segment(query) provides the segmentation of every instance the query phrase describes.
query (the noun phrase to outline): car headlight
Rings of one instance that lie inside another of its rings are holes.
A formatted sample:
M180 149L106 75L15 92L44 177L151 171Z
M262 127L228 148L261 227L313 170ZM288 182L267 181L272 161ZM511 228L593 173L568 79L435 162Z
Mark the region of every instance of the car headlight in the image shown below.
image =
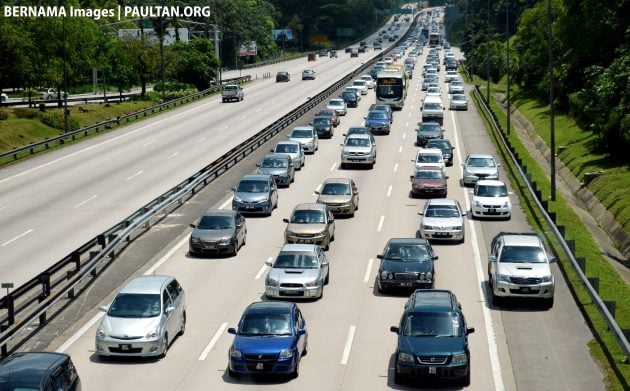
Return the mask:
M103 338L107 337L107 335L104 330L103 328L98 328L96 336L99 338Z
M453 355L452 363L455 364L464 364L468 362L468 358L466 354L467 353L459 353Z
M482 206L481 202L477 201L475 201L474 204L475 207L480 208Z
M270 200L268 199L270 198L266 197L261 199L257 202L260 203L266 203Z
M497 277L498 281L506 282L510 282L510 276L508 275L503 274L499 274Z
M266 282L266 283L268 286L272 286L274 287L279 286L279 281L275 279L271 278L268 278Z
M293 231L287 230L285 232L286 237L287 236L295 236L295 233Z
M312 281L306 282L305 285L307 287L316 287L320 285L318 280L314 280Z
M541 278L541 282L546 282L544 283L553 282L553 276L551 275L546 275L548 276L544 276Z
M410 354L402 352L399 352L398 355L398 360L401 362L414 362L414 357Z
M192 243L199 244L201 243L201 239L197 237L193 237L191 236L190 240Z
M510 203L511 202L507 201L503 204L503 207L508 208L510 207Z
M382 271L380 275L383 280L393 279L394 278L393 273L386 271Z
M456 231L461 231L463 227L461 226L454 226L450 228L453 230Z
M159 334L159 330L155 329L147 333L147 336L146 334L145 338L150 339L154 339L158 338Z
M233 198L233 201L236 202L242 202L242 199L235 195Z
M427 272L425 275L425 279L430 281L431 279L432 281L433 276L432 272Z
M425 230L434 230L434 227L429 225L423 225L423 227L421 227Z
M233 347L230 350L230 356L233 358L241 358L242 356L242 355L241 351Z
M465 176L473 176L474 174L474 173L468 170L465 170Z
M219 241L219 244L224 244L222 245L229 244L232 242L232 238L230 237L226 238L224 238Z
M293 350L294 349L284 349L280 351L279 358L288 358L292 357L294 353Z

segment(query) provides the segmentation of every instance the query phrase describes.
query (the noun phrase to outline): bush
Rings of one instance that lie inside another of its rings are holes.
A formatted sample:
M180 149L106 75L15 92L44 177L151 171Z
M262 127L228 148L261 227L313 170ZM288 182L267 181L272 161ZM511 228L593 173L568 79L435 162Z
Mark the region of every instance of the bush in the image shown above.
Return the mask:
M55 111L51 111L39 113L39 120L44 124L50 127L64 131L64 116L62 111L56 110ZM68 116L68 131L79 129L79 125L78 121L71 116Z
M21 119L32 119L36 118L39 112L38 109L32 108L15 108L14 111L17 117Z
M196 90L194 86L190 84L179 82L167 82L162 85L162 83L156 83L154 86L153 90L159 92L163 91L163 90L168 92L171 91L178 91L194 89Z
M8 110L4 109L0 109L0 120L7 120L9 116L9 114Z

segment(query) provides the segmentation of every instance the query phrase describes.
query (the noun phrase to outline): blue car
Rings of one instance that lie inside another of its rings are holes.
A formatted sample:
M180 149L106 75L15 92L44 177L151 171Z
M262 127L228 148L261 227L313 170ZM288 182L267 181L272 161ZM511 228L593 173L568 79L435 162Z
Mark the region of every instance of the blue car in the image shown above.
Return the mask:
M298 376L301 357L307 354L308 338L305 321L298 306L294 302L272 301L250 303L244 312L236 328L229 328L228 333L236 335L229 351L229 360L228 373L232 378L247 374L254 375L288 375L294 378Z
M365 126L369 129L372 134L390 134L390 119L386 112L380 111L369 111L367 117L365 117Z

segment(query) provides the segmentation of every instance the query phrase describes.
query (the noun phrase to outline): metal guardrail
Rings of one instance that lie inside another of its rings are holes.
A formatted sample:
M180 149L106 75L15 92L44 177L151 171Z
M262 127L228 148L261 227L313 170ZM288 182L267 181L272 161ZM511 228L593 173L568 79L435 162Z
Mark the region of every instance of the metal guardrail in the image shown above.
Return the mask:
M153 222L159 221L172 211L176 209L197 192L226 172L237 163L255 151L278 133L324 101L343 86L349 83L377 61L386 53L394 49L394 45L380 55L376 56L345 76L323 91L229 151L213 162L190 177L153 200L114 226L89 241L35 277L0 299L0 308L3 312L0 317L0 358L20 347L27 339L48 323L48 315L55 316L68 304L61 300L71 301L90 286L98 276L127 246L134 239L150 228ZM175 103L172 101L131 115L137 115ZM411 28L397 42L404 40L410 32ZM27 333L21 332L30 327ZM185 101L188 97L176 101Z
M180 105L187 103L192 100L198 99L220 91L222 86L213 86L208 89L180 98L168 101L142 110L105 121L90 126L37 142L0 154L0 162L4 159L12 157L12 161L16 161L22 157L34 154L50 148L51 146L63 144L67 141L73 141L79 136L87 136L91 133L97 133L100 131L110 129L115 125L119 125L124 122L129 122L140 117L146 117L148 113L152 113ZM245 76L223 80L223 84L230 83L242 83L251 80L251 74ZM74 101L81 101L86 99L75 98ZM94 98L100 100L104 98ZM51 102L49 101L40 101L43 102Z
M528 190L545 219L561 246L564 253L569 259L574 270L578 276L581 282L586 288L591 299L595 304L607 323L609 329L615 336L626 356L627 361L630 357L630 344L626 335L617 323L613 314L615 303L602 300L592 282L584 273L585 265L585 260L578 261L574 254L574 241L564 239L564 227L556 225L555 213L548 213L548 202L542 199L541 191L536 189L535 181L532 184L531 175L527 175L521 164L521 160L515 152L507 139L495 113L489 106L480 90L480 85L475 85L474 91L485 110L489 115L490 122L496 134L500 139L506 152L508 153L522 178Z

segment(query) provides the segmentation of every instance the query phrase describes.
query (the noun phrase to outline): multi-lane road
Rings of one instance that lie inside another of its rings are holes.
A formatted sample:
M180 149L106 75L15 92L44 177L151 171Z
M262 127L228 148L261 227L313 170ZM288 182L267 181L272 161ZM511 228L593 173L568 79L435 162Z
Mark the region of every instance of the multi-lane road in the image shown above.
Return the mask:
M167 239L154 229L138 240L168 242L157 254L146 254L147 261L138 273L174 274L187 292L187 334L175 340L164 360L100 360L94 353L94 338L100 314L92 308L49 346L72 355L86 390L151 390L248 389L362 390L407 389L393 383L393 356L396 338L388 329L399 321L406 295L380 295L376 290L377 256L390 237L413 237L419 225L418 212L426 200L409 198L416 125L420 120L420 77L415 74L404 109L395 113L391 135L377 137L378 157L374 170L338 168L343 129L361 124L369 105L375 101L373 90L343 119L332 140L321 140L319 151L307 158L306 166L297 174L295 185L280 191L279 207L271 217L247 218L248 242L235 258L191 258L187 253L187 231L175 215L162 221L162 229L179 224L179 236ZM227 144L235 145L363 61L341 55L338 59L318 59L317 63L292 63L277 65L272 69L289 69L295 77L307 66L319 71L316 83L297 80L280 84L264 79L247 88L245 102L224 105L212 98L161 115L142 124L12 167L2 172L0 218L14 223L0 229L2 255L24 260L46 253L16 272L2 268L0 275L10 272L17 281L42 268L42 264L55 259L86 239L77 236L101 230L216 157ZM603 390L601 376L585 345L592 337L558 269L554 269L557 284L555 306L549 311L524 303L496 309L487 301L485 277L488 243L499 230L529 231L516 197L511 221L466 221L466 242L459 245L436 244L436 288L450 289L458 296L468 321L477 331L470 336L472 379L470 390ZM227 352L232 339L225 328L235 325L247 304L263 299L265 263L283 245L283 221L296 203L315 200L314 192L327 177L353 177L360 191L360 207L354 218L337 219L336 239L328 252L331 263L331 278L322 300L299 303L309 328L309 353L302 362L299 378L292 380L230 379L226 373ZM468 112L445 111L445 133L455 146L455 166L447 168L449 195L469 209L470 191L460 185L461 162L468 152L497 154L473 105ZM243 161L219 183L204 191L213 194L205 208L229 208L230 187L242 173L250 172L264 151Z

